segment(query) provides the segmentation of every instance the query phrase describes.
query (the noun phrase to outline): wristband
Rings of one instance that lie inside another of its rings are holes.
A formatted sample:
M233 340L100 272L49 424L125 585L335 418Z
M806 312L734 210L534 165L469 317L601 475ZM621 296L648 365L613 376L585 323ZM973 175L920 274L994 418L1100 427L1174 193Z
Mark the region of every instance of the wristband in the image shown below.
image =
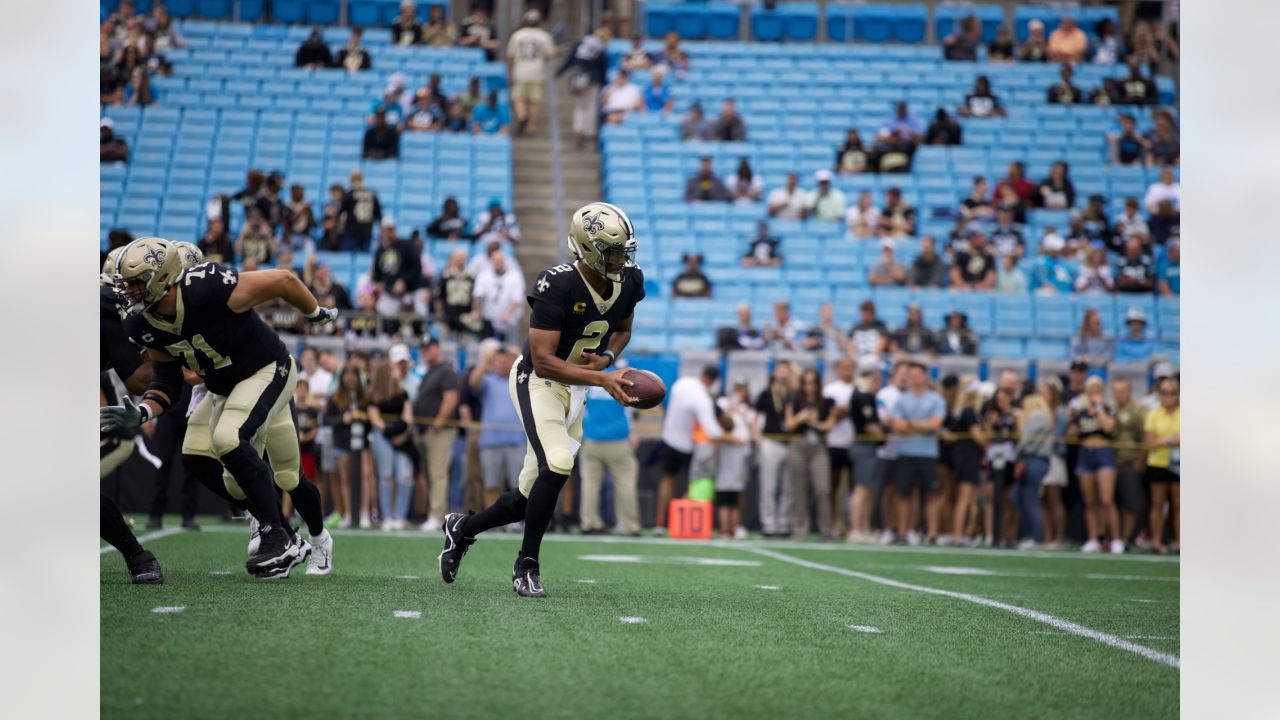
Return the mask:
M152 416L152 411L150 406L140 401L140 402L137 406L139 413L139 426L143 425L157 416ZM149 398L143 397L144 400Z
M614 352L608 349L606 349L599 354L609 357L609 364L605 367L612 367L616 362L616 356Z

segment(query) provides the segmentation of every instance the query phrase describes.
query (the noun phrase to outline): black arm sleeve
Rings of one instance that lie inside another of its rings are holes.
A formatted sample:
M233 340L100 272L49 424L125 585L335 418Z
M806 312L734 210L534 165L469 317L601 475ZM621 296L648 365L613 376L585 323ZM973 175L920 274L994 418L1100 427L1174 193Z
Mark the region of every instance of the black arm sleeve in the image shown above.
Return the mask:
M149 399L161 405L161 413L165 412L181 394L184 382L180 365L176 362L153 362L152 380L142 399Z
M531 303L531 311L529 325L531 329L553 330L558 331L563 328L564 312L563 307L539 300Z

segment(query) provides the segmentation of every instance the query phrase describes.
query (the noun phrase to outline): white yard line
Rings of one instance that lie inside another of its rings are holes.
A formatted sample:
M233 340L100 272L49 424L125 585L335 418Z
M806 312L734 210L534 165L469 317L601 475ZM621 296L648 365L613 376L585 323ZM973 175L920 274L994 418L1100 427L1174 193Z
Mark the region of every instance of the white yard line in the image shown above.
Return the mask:
M648 622L645 618L637 616L621 616L618 620L624 624L645 624Z
M181 527L174 527L145 534L137 538L139 543L145 545L147 542L160 539L181 533L184 531ZM100 547L100 554L103 555L116 551L114 547L107 545Z
M1000 610L1045 624L1062 631L1099 642L1174 668L1180 668L1180 660L1177 656L1140 645L1120 637L1086 627L1042 612L975 595L897 581L892 579L839 567L804 560L766 549L756 548L748 551L765 557L811 569L834 573L890 587L951 598Z
M422 614L421 611L413 610L396 610L392 612L394 618L412 619L420 619Z
M1175 576L1153 576L1131 575L1119 575L1111 574L1091 573L1084 576L1089 579L1103 580L1142 581L1180 582L1180 578Z
M862 633L874 634L878 634L882 632L879 628L867 625L848 625L849 629Z
M160 606L152 609L152 612L158 614L177 614L181 613L185 610L185 606Z

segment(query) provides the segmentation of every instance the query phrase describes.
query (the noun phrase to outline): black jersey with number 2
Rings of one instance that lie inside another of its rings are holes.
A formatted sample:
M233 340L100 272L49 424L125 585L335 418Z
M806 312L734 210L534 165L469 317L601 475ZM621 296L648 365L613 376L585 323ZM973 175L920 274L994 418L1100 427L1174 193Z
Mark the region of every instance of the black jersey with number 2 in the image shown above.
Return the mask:
M207 263L186 270L174 281L178 290L175 318L170 322L149 311L126 319L125 324L130 340L141 346L166 352L202 377L211 393L227 396L236 385L269 364L288 361L289 354L279 337L254 310L236 313L227 304L240 276L235 269L215 263Z
M613 333L634 311L635 307L645 296L643 272L638 268L624 268L622 284L610 283L610 295L603 297L597 294L574 265L564 264L551 267L539 274L527 297L531 309L529 329L560 331L560 336L554 355L573 364L584 364L582 353L605 350ZM526 339L521 368L527 370L532 368L530 348Z

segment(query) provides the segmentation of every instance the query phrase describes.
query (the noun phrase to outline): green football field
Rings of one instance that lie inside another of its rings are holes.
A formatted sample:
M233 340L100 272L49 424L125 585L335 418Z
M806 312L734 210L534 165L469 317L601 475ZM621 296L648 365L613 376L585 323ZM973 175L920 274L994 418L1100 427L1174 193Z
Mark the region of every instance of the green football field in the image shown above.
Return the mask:
M549 536L541 555L548 600L519 599L509 585L518 535L487 534L470 550L456 584L444 585L437 573L438 534L336 531L333 575L258 582L243 572L247 536L243 526L211 524L200 532L164 532L143 542L160 557L166 585L131 587L117 552L101 556L101 709L107 718L347 718L432 717L613 718L1175 718L1179 711L1179 564L1168 558L751 541L711 543Z

